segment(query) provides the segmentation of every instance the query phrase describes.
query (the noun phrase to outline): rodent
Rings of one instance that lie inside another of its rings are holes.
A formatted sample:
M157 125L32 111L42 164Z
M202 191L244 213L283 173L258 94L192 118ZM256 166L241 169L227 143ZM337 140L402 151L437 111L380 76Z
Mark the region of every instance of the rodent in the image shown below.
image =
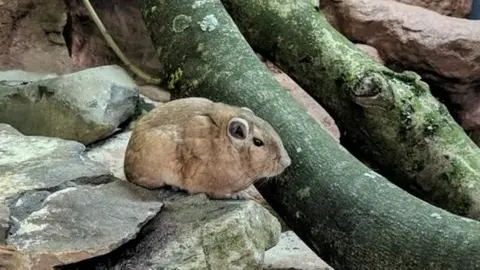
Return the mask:
M125 152L124 171L127 180L143 187L153 189L168 186L186 191L190 194L203 193L211 198L220 199L239 199L246 198L238 193L260 179L272 177L281 173L292 163L278 133L269 123L254 114L252 110L245 107L239 107L198 97L191 97L173 100L158 106L140 118L132 132Z

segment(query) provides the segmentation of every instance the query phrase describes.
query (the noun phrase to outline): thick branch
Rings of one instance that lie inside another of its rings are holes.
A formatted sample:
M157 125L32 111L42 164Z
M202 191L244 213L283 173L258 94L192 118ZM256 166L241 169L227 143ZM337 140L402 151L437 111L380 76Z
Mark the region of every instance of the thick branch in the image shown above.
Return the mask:
M302 239L330 264L338 269L474 269L480 266L480 223L457 216L430 205L406 193L366 167L336 143L326 131L278 84L264 65L260 62L218 0L203 1L187 0L168 1L136 0L142 12L165 72L162 76L171 82L173 97L200 96L240 106L246 106L271 123L278 130L293 161L293 165L278 179L257 186L265 197ZM231 1L252 8L253 3L272 3L276 1ZM287 8L295 2L285 0L281 3ZM263 9L251 9L253 14Z
M381 172L398 185L417 193L421 197L430 202L454 213L480 220L480 149L475 145L451 116L444 105L439 103L431 94L428 86L414 72L395 73L374 61L329 25L322 14L306 1L299 0L291 2L283 0L261 1L249 0L245 1L223 0L228 9L247 39L254 48L274 59L275 63L294 79L332 115L340 129L344 131L347 137L367 160L381 168Z

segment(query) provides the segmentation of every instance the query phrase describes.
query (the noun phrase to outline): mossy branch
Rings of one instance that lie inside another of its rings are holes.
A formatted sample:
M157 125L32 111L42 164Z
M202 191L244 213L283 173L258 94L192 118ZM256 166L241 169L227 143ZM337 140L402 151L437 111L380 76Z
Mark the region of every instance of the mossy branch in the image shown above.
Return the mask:
M257 187L271 205L285 220L288 224L312 249L336 269L370 270L375 269L480 269L480 222L455 215L427 203L408 194L365 166L337 143L275 79L245 40L219 0L202 1L192 0L161 1L155 0L136 0L151 36L155 48L162 52L158 59L166 65L160 76L166 80L176 77L172 86L172 97L201 96L235 105L249 107L258 115L272 124L281 136L292 159L292 165L285 173L273 180L258 184ZM287 20L282 25L275 20L283 21L276 13L266 8L277 6L280 14L289 17L291 8L306 1L288 0L232 0L224 2L232 13L247 20L254 14L259 15L251 25L262 25L266 27L245 27L249 32L270 27L269 35L286 36L292 27L303 28L303 24L288 25L292 22ZM335 34L326 29L323 21L315 21L315 28L325 29L318 36L330 36ZM313 5L309 0L307 9L300 12L299 16L312 17ZM383 73L377 73L371 80L377 83L386 80ZM288 41L306 45L299 36L293 35ZM320 50L323 54L338 55L334 48L328 51ZM305 67L305 72L318 73L319 69ZM304 54L296 59L310 59ZM349 44L336 44L343 48ZM357 66L362 66L363 62L357 62ZM362 90L355 90L361 95Z

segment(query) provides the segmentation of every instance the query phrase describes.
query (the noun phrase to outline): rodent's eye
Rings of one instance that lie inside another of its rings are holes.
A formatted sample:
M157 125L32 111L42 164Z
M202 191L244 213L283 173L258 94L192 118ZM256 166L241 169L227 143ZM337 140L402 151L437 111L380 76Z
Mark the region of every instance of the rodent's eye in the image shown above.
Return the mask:
M263 141L257 138L253 138L253 142L255 146L259 147L264 145Z

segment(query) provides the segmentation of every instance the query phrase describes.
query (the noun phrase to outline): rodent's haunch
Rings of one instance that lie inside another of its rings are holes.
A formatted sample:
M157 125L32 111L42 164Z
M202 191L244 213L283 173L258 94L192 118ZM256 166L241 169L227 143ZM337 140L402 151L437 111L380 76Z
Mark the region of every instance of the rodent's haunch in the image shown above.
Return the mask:
M262 178L272 177L281 173L291 164L291 160L283 145L281 138L269 123L255 115L250 109L237 107L203 98L184 98L171 101L159 106L148 113L139 120L131 135L125 154L124 169L127 180L141 186L148 188L158 188L168 185L185 190L191 194L204 193L213 198L236 198L238 192L250 186L253 182Z

